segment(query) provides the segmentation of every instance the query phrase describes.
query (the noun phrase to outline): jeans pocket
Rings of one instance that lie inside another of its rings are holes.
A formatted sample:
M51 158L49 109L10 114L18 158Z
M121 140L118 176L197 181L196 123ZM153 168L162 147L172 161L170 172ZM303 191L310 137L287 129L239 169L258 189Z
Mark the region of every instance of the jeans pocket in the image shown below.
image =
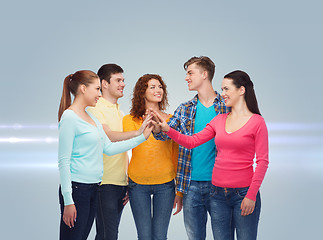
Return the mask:
M243 199L247 194L249 187L244 188L238 189L237 188L236 193L239 197Z
M210 197L214 197L217 193L217 190L215 186L213 185L212 184L210 191Z
M128 188L131 189L132 189L137 186L137 183L136 183L129 178Z

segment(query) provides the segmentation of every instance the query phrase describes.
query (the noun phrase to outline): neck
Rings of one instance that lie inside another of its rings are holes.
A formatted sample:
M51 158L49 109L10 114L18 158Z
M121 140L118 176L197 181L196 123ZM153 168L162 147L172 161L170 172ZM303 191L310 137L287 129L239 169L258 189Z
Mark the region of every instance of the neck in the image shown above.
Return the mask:
M83 100L83 99L79 97L75 97L75 98L71 106L72 109L76 111L81 113L84 112L85 112L85 107L86 109L87 105Z
M149 102L145 101L145 108L148 109L153 109L155 111L160 112L159 105L157 102Z
M214 100L216 96L216 94L210 81L206 80L209 82L207 82L200 87L197 91L198 91L198 96L199 100L204 106L208 106L212 105Z
M231 115L236 116L243 116L252 114L248 108L246 103L245 100L242 100L238 102L233 106L231 108Z
M117 104L118 98L115 97L110 95L109 93L105 92L103 92L102 95L103 98L113 104Z

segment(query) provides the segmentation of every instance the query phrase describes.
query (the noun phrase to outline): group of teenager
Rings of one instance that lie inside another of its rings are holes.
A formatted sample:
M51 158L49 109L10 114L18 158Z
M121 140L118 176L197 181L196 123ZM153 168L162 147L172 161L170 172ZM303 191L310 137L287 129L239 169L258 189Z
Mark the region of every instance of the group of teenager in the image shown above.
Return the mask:
M122 67L115 64L105 64L96 73L86 70L78 71L65 77L62 96L58 114L59 126L59 145L58 162L61 182L59 192L61 210L60 239L72 239L83 240L87 239L95 218L96 224L96 240L117 239L120 220L124 206L129 202L135 223L139 240L166 240L173 208L175 216L183 209L184 223L188 239L193 240L206 239L206 225L209 214L214 239L219 240L248 240L256 239L261 206L259 189L264 178L268 165L268 134L265 122L259 111L253 83L247 73L237 70L224 76L221 87L222 93L215 91L211 83L215 72L215 65L211 59L205 56L193 57L184 63L188 90L198 92L192 100L182 103L175 111L173 115L165 112L168 102L166 85L161 76L154 74L146 74L140 77L134 86L130 114L124 116L117 101L122 97L125 85ZM130 164L127 153L132 148ZM72 103L71 94L75 97Z

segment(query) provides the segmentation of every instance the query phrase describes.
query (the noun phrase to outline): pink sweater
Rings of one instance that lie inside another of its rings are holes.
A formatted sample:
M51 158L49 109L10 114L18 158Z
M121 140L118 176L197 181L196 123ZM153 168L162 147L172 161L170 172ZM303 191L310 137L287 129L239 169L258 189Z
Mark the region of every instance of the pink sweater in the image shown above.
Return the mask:
M255 201L257 193L263 180L268 167L268 134L266 125L264 120L259 114L253 114L246 124L235 132L229 134L225 130L225 124L228 113L218 115L200 132L191 136L184 135L171 128L166 134L181 145L190 149L196 147L213 138L215 138L216 147L218 151L212 174L212 184L219 187L236 188L249 187L246 197ZM254 172L253 170L254 158L256 154L256 167Z

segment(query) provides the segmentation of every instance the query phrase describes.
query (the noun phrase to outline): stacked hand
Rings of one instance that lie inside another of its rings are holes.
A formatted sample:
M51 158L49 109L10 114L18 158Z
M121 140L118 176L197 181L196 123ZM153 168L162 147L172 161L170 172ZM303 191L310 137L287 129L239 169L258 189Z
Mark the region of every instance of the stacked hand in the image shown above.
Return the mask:
M146 111L146 114L142 116L144 120L137 134L140 135L143 133L146 139L149 137L154 127L154 124L152 122L153 115L152 114L148 112L148 114Z
M152 122L153 126L154 126L152 131L156 133L160 132L161 131L165 131L165 132L169 131L169 127L165 120L161 117L159 113L152 109L147 109L147 113L152 115Z

